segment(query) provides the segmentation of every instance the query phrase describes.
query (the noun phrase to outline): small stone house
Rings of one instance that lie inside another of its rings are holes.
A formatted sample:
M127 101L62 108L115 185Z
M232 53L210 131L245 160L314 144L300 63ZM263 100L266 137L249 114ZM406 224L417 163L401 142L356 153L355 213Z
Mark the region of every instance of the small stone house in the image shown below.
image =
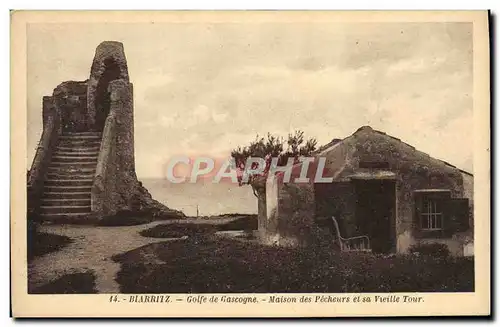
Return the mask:
M369 237L373 253L404 253L415 243L445 243L453 255L462 255L466 246L470 249L472 238L473 175L446 162L433 158L396 138L366 126L357 130L354 134L341 140L335 140L318 151L316 158L324 157L325 163L321 176L328 177L333 181L326 183L315 183L314 178L318 165L318 160L308 166L307 176L312 178L306 183L296 183L294 177L299 177L303 163L293 166L289 182L283 182L284 173L279 173L268 179L266 186L266 219L261 221L259 226L265 242L283 245L296 246L308 243L327 227L331 230L332 216L338 221L340 232L343 238L365 235Z

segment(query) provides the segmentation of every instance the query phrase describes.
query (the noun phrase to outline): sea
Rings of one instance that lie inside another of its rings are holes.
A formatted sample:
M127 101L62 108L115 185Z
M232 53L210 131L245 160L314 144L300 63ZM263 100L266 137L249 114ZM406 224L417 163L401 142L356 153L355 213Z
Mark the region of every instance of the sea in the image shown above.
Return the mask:
M190 183L172 183L166 179L160 178L138 178L152 195L152 197L172 209L180 210L188 216L212 216L216 215L237 213L246 214L257 214L257 199L253 194L251 187L247 185L241 186L231 183L216 183L201 180L194 184Z

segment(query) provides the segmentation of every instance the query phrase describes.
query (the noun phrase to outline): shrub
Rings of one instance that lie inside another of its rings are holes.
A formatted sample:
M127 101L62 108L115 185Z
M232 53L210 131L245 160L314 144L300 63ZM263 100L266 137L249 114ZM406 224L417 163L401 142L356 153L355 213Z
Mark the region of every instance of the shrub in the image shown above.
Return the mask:
M246 232L246 234L249 239L253 238L253 231L257 229L257 215L249 215L241 216L241 215L237 218L228 222L220 224L213 223L209 220L203 221L201 224L199 221L191 223L169 223L155 226L149 229L144 230L140 232L140 236L163 238L174 238L186 236L192 237L195 236L204 236L211 235L218 231L238 231L242 230Z
M214 226L207 224L203 224L184 223L180 224L168 224L158 225L149 229L144 230L139 233L140 235L145 237L166 238L176 238L186 236L198 236L209 235L213 234L216 230Z
M102 226L131 226L145 224L158 220L165 220L184 219L185 217L181 212L174 210L159 210L161 209L150 207L152 208L146 208L130 210L129 209L121 210L113 215L108 216L104 217L98 221L97 225Z
M34 294L88 294L97 293L95 286L95 277L93 273L89 272L78 273L68 274L61 277L47 284L41 286L30 291L29 293Z
M53 252L57 251L71 243L72 239L66 236L41 232L40 231L40 218L38 215L30 213L32 214L28 214L27 221L27 259L30 263L34 258Z
M248 231L257 230L258 226L257 215L245 215L247 216L242 216L236 219L218 226L217 227L218 230L221 231L241 230Z
M420 244L415 244L410 247L409 252L413 254L418 253L422 255L434 256L435 257L446 258L450 256L451 254L448 248L445 244L435 243L418 243Z
M142 212L135 212L128 210L123 210L116 213L115 215L103 217L96 225L103 226L131 226L145 224L153 221L153 217Z
M52 234L46 233L41 233L34 231L32 231L28 238L27 255L28 261L30 261L37 257L53 252L57 251L71 243L72 241L69 237L61 235Z
M430 256L402 256L380 257L365 253L348 253L333 251L329 248L292 248L274 247L226 239L213 238L202 241L190 237L186 240L173 241L151 244L113 257L113 261L121 263L121 269L116 279L124 293L224 293L228 292L245 293L278 293L282 292L305 293L318 292L323 293L362 292L474 292L474 261L468 258L452 258L444 260Z

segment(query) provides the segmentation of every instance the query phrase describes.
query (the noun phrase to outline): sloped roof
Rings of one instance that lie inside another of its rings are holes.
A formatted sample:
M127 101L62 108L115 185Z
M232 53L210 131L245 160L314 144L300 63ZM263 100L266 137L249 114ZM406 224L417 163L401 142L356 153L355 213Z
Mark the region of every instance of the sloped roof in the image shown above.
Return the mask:
M444 172L450 175L456 175L459 173L471 174L456 167L445 161L434 158L397 138L380 131L372 129L370 126L362 126L351 135L341 140L336 139L319 149L316 153L316 158L326 157L324 177L334 177L334 179L348 178L363 169L358 168L359 158L366 157L373 159L390 161L392 169L397 169L401 171L435 172ZM303 163L299 163L294 165L291 172L292 176L298 177ZM310 164L307 176L313 178L318 163ZM279 178L283 177L284 173L278 173Z
M352 146L353 141L359 136L364 135L369 138L380 136L379 140L386 138L393 146L400 147L400 150L405 150L408 152L414 152L414 156L420 158L415 158L413 159L428 160L433 162L436 164L440 164L457 170L467 175L474 176L470 172L460 169L453 165L443 160L437 159L424 152L418 150L413 146L405 142L400 139L380 131L374 129L369 126L362 126L356 130L353 134L341 140L335 139L330 142L328 147L322 149L318 154L318 156L326 156L333 151L338 151L339 148L343 146Z

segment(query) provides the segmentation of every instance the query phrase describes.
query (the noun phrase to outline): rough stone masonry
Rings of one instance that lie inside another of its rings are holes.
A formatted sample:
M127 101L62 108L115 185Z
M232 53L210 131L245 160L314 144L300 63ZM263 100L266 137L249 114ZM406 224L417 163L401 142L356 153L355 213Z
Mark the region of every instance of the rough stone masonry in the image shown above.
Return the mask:
M53 220L75 222L96 221L109 217L131 217L141 215L150 215L156 218L184 218L184 213L169 208L153 199L149 193L138 180L135 171L133 86L129 79L127 64L123 44L115 41L105 41L98 45L92 64L89 79L85 81L66 81L56 87L52 95L43 98L43 131L32 166L28 174L28 213L44 220Z

